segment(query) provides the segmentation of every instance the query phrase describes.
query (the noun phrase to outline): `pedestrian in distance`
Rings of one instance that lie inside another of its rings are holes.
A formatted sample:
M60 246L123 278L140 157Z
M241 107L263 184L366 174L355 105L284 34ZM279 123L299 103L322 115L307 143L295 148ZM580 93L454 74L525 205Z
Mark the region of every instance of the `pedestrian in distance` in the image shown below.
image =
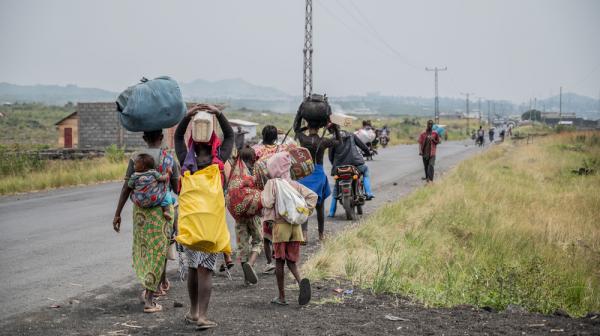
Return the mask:
M133 241L132 248L133 268L144 289L141 296L144 306L144 313L153 313L162 311L162 306L154 301L155 297L165 295L170 286L166 278L166 265L167 251L171 242L174 222L174 209L173 204L166 204L167 216L165 216L160 203L150 207L144 207L133 199ZM178 191L179 177L179 165L174 161L172 156L167 150L162 148L163 134L162 130L144 132L143 139L148 147L134 153L129 161L113 221L113 228L116 232L120 232L122 209L132 193L134 185L131 180L135 173L135 159L141 157L150 157L156 165L151 168L156 169L165 174L170 171L167 188L168 193ZM148 193L154 188L147 188Z
M429 183L433 182L434 176L434 169L436 153L436 148L440 141L439 135L432 129L434 124L432 120L428 120L426 130L420 134L418 141L419 145L419 154L422 158L424 166L425 174L425 180Z
M223 171L224 163L230 158L234 145L234 132L226 117L218 106L202 104L198 104L191 108L177 127L174 138L178 161L183 162L182 170L189 170L192 174L215 165L219 167L221 174L221 181L224 181ZM219 253L214 253L192 250L184 246L184 251L188 265L188 277L187 284L190 301L190 311L184 316L187 322L196 324L201 329L215 328L218 324L206 318L212 290L212 279ZM223 134L222 144L215 132L211 137L210 141L206 143L190 140L189 147L185 144L184 136L191 120L200 110L215 115Z

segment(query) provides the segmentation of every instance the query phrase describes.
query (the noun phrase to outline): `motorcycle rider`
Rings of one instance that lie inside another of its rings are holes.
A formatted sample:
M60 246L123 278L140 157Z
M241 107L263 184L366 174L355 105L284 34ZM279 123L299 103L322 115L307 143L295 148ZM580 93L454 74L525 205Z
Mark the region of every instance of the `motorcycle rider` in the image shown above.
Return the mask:
M362 154L366 154L370 154L370 150L355 134L340 130L340 141L334 146L330 148L328 153L329 159L332 164L332 169L331 174L335 175L337 167L347 165L353 165L360 171L363 177L363 181L367 200L370 200L374 198L371 188L370 174L368 167L365 162ZM331 203L330 210L328 217L334 217L337 206L337 201L336 199L338 188L336 183L333 192L334 198ZM361 154L359 151L359 147L364 152Z

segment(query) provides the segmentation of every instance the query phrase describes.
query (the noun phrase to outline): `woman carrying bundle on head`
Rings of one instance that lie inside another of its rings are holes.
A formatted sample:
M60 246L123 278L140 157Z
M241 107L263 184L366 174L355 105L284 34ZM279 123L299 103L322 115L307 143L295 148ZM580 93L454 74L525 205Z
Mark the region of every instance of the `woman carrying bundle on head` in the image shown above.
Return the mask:
M318 134L321 127L319 123L312 120L308 121L308 127L302 127L302 104L296 116L293 127L297 138L301 147L308 149L315 164L315 168L312 174L298 181L318 195L318 200L316 206L319 240L324 240L324 202L331 194L330 186L326 175L323 168L323 158L326 149L336 146L339 143L340 137L339 129L337 125L329 123L326 127L334 134L334 138L325 137ZM305 239L304 244L308 242L308 221L302 225L303 235ZM328 114L323 114L323 118L328 119ZM304 133L308 129L308 135Z
M225 220L225 202L223 192L223 163L229 159L234 145L234 132L219 106L199 104L190 109L185 117L178 126L175 133L175 147L178 159L182 164L182 186L179 200L180 204L179 234L176 238L179 243L184 246L184 251L188 261L188 291L190 299L190 310L185 316L186 321L197 324L201 329L216 327L216 323L207 319L207 311L212 290L212 277L219 253L231 253L229 234ZM212 128L200 137L192 136L187 147L184 138L189 122L194 118L194 124L200 116L195 117L201 110L215 117L223 133L222 143ZM199 236L213 234L212 237L199 239ZM214 237L214 241L206 240Z

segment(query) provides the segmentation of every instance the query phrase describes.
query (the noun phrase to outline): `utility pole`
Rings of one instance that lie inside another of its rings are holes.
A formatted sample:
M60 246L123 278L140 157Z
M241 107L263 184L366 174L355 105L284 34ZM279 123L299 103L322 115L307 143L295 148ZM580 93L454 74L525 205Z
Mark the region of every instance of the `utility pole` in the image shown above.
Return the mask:
M563 121L562 120L562 86L560 87L559 100L559 120Z
M478 112L479 126L482 126L481 121L481 99L479 96L478 101Z
M492 126L491 125L490 110L490 102L491 101L487 100L487 107L488 121L488 125Z
M448 67L441 68L435 67L432 69L426 67L425 70L428 71L434 71L435 83L435 91L434 110L434 114L435 124L439 124L439 108L438 87L438 71L446 71Z
M470 93L466 92L468 93L461 93L461 94L466 96L466 109L467 127L466 125L467 129L466 132L468 136L469 134L469 114L469 95L471 95L474 93Z
M304 55L303 64L303 99L308 98L312 93L312 78L313 72L312 65L313 45L312 41L313 35L313 19L312 0L306 0L305 5L306 5L305 12L305 34L303 54Z

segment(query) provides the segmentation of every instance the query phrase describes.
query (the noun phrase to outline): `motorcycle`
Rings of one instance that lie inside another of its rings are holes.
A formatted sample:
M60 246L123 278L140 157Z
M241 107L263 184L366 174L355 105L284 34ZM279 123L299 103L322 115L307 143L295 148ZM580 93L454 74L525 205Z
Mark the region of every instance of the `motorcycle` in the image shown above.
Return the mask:
M386 148L389 142L389 137L386 135L384 134L380 136L380 143L383 148Z
M363 211L362 207L365 203L366 197L361 173L355 166L345 165L336 168L336 172L334 178L337 188L337 195L334 195L334 200L340 202L344 208L347 220L357 220L357 215L362 215Z
M378 140L376 139L372 142L368 142L364 144L369 148L369 152L368 153L364 152L363 155L366 161L371 161L373 160L373 156L378 154L377 149Z

